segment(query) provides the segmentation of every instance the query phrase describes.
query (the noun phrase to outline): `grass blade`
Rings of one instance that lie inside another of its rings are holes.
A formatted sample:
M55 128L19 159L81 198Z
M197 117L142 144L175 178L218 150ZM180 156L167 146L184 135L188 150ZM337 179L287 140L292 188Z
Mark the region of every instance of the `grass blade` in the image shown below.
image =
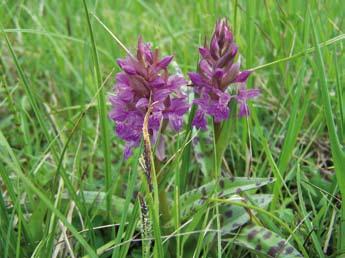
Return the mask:
M320 80L319 84L321 95L322 103L324 111L324 115L326 122L331 145L331 148L335 171L336 177L339 187L342 198L340 226L340 235L338 239L340 242L339 247L343 252L345 249L345 153L343 150L338 137L334 121L334 118L331 106L331 102L329 94L329 89L326 75L326 71L319 43L318 35L314 20L310 10L309 11L309 15L311 18L311 22L315 43L316 50L317 72L320 76Z
M311 231L311 238L317 252L320 258L323 258L324 256L322 248L319 240L316 234L313 230L313 226L311 221L309 220L306 209L305 204L302 193L301 182L301 172L298 163L297 172L297 182L298 194L299 202L301 207L302 213L305 218L305 222L309 231L310 233Z
M44 119L44 116L38 105L37 101L32 91L32 87L30 87L30 84L22 68L19 63L18 59L8 38L5 32L3 32L6 42L16 66L17 69L24 86L25 92L29 99L30 104L32 107L39 124L44 134L46 139L49 143L50 142L54 141L50 133L46 124L47 119ZM56 161L58 160L58 156L56 147L52 145L52 153Z
M42 191L41 191L32 183L30 179L25 176L20 167L18 162L15 157L13 152L1 130L0 133L0 145L6 149L11 156L13 162L16 164L17 169L14 170L22 182L30 189L46 204L47 208L51 210L51 212L55 214L69 230L76 239L85 249L88 254L92 257L98 257L95 252L91 247L79 233L72 224L70 224L65 216L57 209L54 206Z
M94 65L94 68L96 76L97 87L100 91L97 99L98 101L98 109L100 118L101 128L101 134L104 160L105 182L105 191L107 194L107 204L108 210L110 210L111 204L111 167L110 152L109 139L110 139L108 131L107 122L107 118L105 97L102 88L101 90L102 84L102 78L100 69L97 49L91 24L88 10L87 5L85 0L83 1L85 12L90 38L92 49L92 53Z
M284 177L286 171L290 160L293 153L296 142L301 128L305 113L305 111L308 106L308 102L303 102L303 107L300 107L300 101L302 96L303 88L303 81L305 73L305 69L302 69L296 86L297 88L295 93L293 99L292 107L288 124L288 128L286 133L284 142L279 159L278 163L277 165L282 177ZM277 207L279 194L281 192L282 182L279 176L275 183L273 192L274 196L272 201L271 208L274 209ZM301 112L301 109L304 110L304 112Z

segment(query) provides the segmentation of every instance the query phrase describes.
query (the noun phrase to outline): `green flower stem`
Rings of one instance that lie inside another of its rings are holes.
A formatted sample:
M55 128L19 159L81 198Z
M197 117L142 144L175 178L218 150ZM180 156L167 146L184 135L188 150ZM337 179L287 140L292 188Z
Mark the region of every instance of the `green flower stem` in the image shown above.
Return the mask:
M167 222L171 220L171 215L170 211L168 198L164 187L160 185L162 178L163 180L162 173L160 177L159 174L157 178L159 189L159 211L162 216L161 219L162 217L163 226ZM163 165L162 162L155 158L155 165L156 171L160 171Z
M215 172L214 170L215 175L220 175L221 167L222 160L226 149L229 143L230 137L231 137L231 133L235 130L237 115L237 104L235 100L231 100L229 106L230 104L230 111L229 118L225 121L221 123L214 123L214 128L215 156L214 164L215 168ZM217 176L214 177L217 178Z

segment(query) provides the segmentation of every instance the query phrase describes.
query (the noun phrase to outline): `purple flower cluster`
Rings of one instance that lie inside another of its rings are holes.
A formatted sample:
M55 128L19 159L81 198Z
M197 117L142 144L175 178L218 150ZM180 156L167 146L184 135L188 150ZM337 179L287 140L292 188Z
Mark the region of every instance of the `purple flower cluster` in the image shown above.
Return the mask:
M240 63L235 61L238 49L233 39L233 35L225 19L223 19L217 22L209 47L205 42L205 46L199 48L201 59L198 66L198 72L190 72L189 76L194 86L194 90L198 97L193 101L198 107L193 123L197 128L206 129L207 123L205 115L211 115L216 123L226 120L229 116L229 102L233 97L239 102L239 115L240 117L249 115L249 110L247 104L247 100L255 97L259 95L259 89L245 89L245 83L251 71L240 71ZM227 91L229 84L240 84L237 95L230 95Z
M150 44L142 42L141 36L139 37L136 56L129 55L124 59L119 59L118 64L122 70L116 77L115 94L109 98L113 108L110 113L110 118L116 122L116 134L126 142L124 155L127 159L132 153L132 149L139 145L142 137L142 131L145 115L150 104L152 111L149 117L148 128L152 143L157 145L156 156L160 159L164 159L164 141L162 137L158 137L158 132L160 128L164 129L168 123L173 130L179 131L183 123L183 116L190 107L187 103L186 98L180 88L187 83L181 75L169 75L167 68L174 56L167 56L160 59L158 49L152 50ZM189 73L197 97L193 102L198 108L193 121L194 126L203 129L207 128L206 115L212 116L216 124L229 118L229 103L232 98L239 104L239 116L249 116L247 100L256 97L260 93L258 89L246 89L245 84L251 71L240 71L240 64L236 58L238 50L237 46L234 42L233 35L225 19L217 22L212 38L209 45L205 43L204 47L199 48L201 59L198 65L198 71ZM237 87L231 87L234 94L230 95L229 86L233 84Z
M153 51L149 43L143 43L141 37L139 37L136 57L128 56L124 59L118 59L118 64L123 71L116 75L115 94L109 98L113 108L110 113L110 118L116 122L116 134L126 142L124 155L127 159L132 153L132 149L140 144L142 136L142 129L145 115L147 111L148 105L152 104L152 113L150 114L148 127L151 138L154 144L158 141L158 148L163 150L162 141L158 139L158 132L162 121L170 126L177 131L181 129L183 122L183 116L189 108L189 106L186 101L186 97L180 90L181 86L186 85L186 81L182 76L176 75L169 75L167 68L174 56L166 56L159 60L159 53L157 49ZM163 153L159 156L163 159Z

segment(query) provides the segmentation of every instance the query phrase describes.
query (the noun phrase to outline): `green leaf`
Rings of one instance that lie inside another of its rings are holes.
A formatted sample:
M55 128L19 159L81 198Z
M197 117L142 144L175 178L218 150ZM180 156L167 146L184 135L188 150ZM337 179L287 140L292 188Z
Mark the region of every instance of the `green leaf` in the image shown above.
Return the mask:
M220 214L222 214L222 222L223 220L221 231L222 229L222 234L227 234L237 229L247 223L250 219L250 217L247 210L243 207L238 206L234 205L222 205L220 208ZM251 198L252 203L258 207L265 208L267 208L272 199L272 195L270 194L256 194L250 196ZM257 212L253 211L253 215Z
M233 98L230 102L230 109L231 111L229 115L229 118L221 124L220 130L219 132L215 132L216 136L215 138L216 142L215 141L216 147L215 151L216 153L216 161L215 159L216 166L216 170L219 170L214 172L219 175L220 170L221 166L222 158L227 147L229 143L230 138L233 132L235 131L237 119L237 103Z
M283 258L302 257L302 255L286 240L277 234L263 227L254 225L249 225L244 227L243 227L235 240L235 243L248 249L254 253L276 258L280 257Z
M34 207L33 206L34 209L29 221L28 226L32 229L31 231L33 235L33 238L37 241L39 241L42 237L43 232L42 221L44 221L44 217L46 216L46 210L47 210L46 206L43 201L39 200L37 203L33 203Z
M186 134L185 141L183 142L187 142L187 144L183 151L181 158L182 162L181 164L181 168L179 173L176 173L176 184L179 188L179 190L181 193L185 192L187 175L188 175L190 166L191 153L192 147L192 143L190 142L192 135L193 128L192 123L196 109L196 105L193 105L190 112L187 125L185 127Z
M257 189L273 182L273 178L255 178L237 177L229 178L222 178L218 181L219 180L214 180L210 182L186 193L180 196L179 203L180 201L180 208L181 220L185 220L189 218L197 211L206 203L207 199L213 195L215 190L219 187L220 192L215 194L222 197L228 196L234 194L238 194L244 191L252 190ZM169 220L168 227L174 222L170 221Z
M259 188L265 185L269 184L273 182L273 178L252 178L240 177L224 178L224 177L217 180L213 180L210 182L199 187L184 194L180 198L180 204L182 209L183 209L194 202L199 200L206 199L212 195L217 187L219 187L220 193L215 193L220 196L224 196L241 193L241 192Z

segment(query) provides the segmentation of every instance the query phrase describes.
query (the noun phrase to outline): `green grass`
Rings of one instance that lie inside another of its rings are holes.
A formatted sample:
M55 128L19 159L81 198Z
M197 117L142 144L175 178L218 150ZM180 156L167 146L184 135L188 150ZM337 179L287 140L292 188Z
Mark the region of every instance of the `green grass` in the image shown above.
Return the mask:
M281 250L274 254L280 257L294 257L299 253L306 257L345 256L345 104L344 70L345 8L342 1L277 1L273 0L257 1L141 1L88 1L18 1L2 0L0 7L0 257L194 257L264 257L273 253L272 247L284 243L293 250L290 256ZM113 92L114 76L119 70L115 60L135 51L138 34L160 49L162 54L174 54L174 60L185 75L196 68L199 58L197 48L211 35L216 20L226 16L232 26L241 55L242 68L254 70L247 86L261 88L262 95L250 104L251 115L248 119L230 120L214 131L218 135L210 145L208 133L197 131L190 126L194 111L186 115L184 130L177 134L168 132L167 160L160 164L152 156L143 162L141 156L145 148L138 148L129 160L123 160L123 142L114 135L114 125L107 115L110 108L107 97ZM153 192L148 191L145 164L148 160L152 166ZM142 195L149 213L134 195L139 191ZM144 228L141 222L145 215L149 222ZM192 140L197 136L198 143Z

